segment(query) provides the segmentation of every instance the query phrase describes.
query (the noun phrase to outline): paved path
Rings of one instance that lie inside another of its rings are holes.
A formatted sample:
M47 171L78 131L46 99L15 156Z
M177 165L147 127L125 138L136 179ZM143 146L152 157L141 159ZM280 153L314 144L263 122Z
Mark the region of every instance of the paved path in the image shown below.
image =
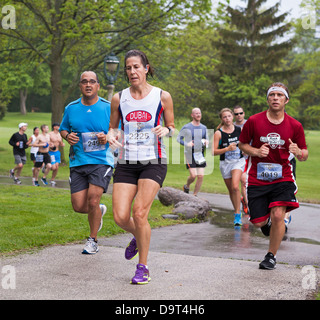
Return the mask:
M219 217L228 221L228 214L222 211L231 209L228 196L218 195L200 194L215 206L218 220L211 222L162 228L153 230L149 256L149 264L152 280L147 286L132 286L129 282L134 273L137 260L127 262L124 258L124 249L130 239L130 235L126 234L108 238L99 239L100 252L93 256L81 255L83 244L76 244L50 247L33 253L0 259L0 266L2 282L0 289L0 299L41 299L140 300L202 300L225 299L266 300L280 299L301 300L310 298L314 291L315 281L319 283L320 275L319 269L312 266L320 266L320 206L303 204L296 212L287 237L278 253L278 263L275 271L258 270L258 263L266 252L268 241L245 224L240 230L236 230L227 222L220 222ZM4 289L4 285L11 274L15 274L15 289ZM4 272L7 265L15 273Z

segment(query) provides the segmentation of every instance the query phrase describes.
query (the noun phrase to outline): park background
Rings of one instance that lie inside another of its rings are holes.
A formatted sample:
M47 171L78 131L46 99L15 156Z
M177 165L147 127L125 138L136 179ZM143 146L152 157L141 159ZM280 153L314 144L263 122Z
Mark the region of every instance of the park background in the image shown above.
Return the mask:
M128 86L123 74L123 60L125 52L134 48L144 50L155 68L156 76L149 79L150 83L170 92L174 101L175 121L177 131L190 120L191 109L198 106L203 112L202 122L210 129L215 129L219 123L218 113L224 107L242 106L246 113L246 117L266 109L266 89L273 81L280 81L289 86L291 99L285 111L302 123L305 129L310 158L306 163L297 163L298 200L320 203L319 191L320 103L320 73L319 30L320 0L302 0L294 18L290 13L290 6L281 6L280 1L251 0L243 1L196 1L166 0L150 1L56 0L36 1L0 0L2 11L2 27L0 31L0 155L1 159L0 174L7 176L13 165L12 147L7 143L12 134L18 131L19 122L28 122L27 136L31 137L33 127L61 121L65 105L81 96L78 85L81 72L85 70L95 70L99 76L101 87L99 95L107 99L111 83L116 92ZM55 243L64 243L83 239L88 231L85 216L75 215L71 208L69 191L47 187L38 188L23 186L0 185L1 227L5 231L0 233L0 252L18 251ZM169 165L164 186L182 188L188 174L184 164L183 151L174 138L167 141L168 149L179 147L181 163ZM212 172L206 174L201 192L227 193L219 168L219 158L211 156L209 148L206 155L207 161L211 164ZM155 201L150 214L150 222L153 227L180 222L162 220L160 215L171 212L171 208L165 208ZM111 53L119 60L119 73L115 82L106 71L104 61ZM106 226L102 231L102 236L108 236L122 231L113 223L112 210L108 210ZM63 150L66 164L60 167L57 180L67 180L69 175L68 162L68 145ZM22 172L23 176L31 177L32 162L28 161ZM104 200L111 209L111 197L104 194Z

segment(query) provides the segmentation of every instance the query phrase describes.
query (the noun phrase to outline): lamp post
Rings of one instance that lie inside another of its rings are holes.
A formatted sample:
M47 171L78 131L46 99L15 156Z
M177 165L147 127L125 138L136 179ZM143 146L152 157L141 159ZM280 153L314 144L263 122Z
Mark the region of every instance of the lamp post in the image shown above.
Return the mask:
M119 73L120 66L120 62L116 55L112 52L111 53L107 55L104 59L104 73L106 78L108 82L107 86L108 94L108 101L111 101L113 95L114 87L114 83L116 80Z

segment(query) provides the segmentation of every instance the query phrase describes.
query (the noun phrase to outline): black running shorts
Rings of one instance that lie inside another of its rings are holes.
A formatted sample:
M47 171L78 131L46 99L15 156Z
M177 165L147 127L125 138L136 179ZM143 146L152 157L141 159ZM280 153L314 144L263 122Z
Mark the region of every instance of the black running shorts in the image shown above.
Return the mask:
M133 184L137 185L139 179L150 179L157 182L161 187L166 176L167 170L167 164L156 164L152 163L144 164L138 162L137 164L132 164L126 163L122 164L118 163L116 167L113 179L113 183L124 183Z
M101 187L104 189L104 193L106 193L109 185L110 180L112 175L113 169L111 166L105 165L99 165L94 164L90 165L86 165L74 167L70 167L70 175L69 180L70 184L71 194L84 190L89 188L89 184L93 184L93 185Z
M34 167L41 168L43 164L43 162L46 166L49 162L51 165L51 158L49 154L50 153L45 153L37 152L36 157L36 161L34 165Z
M299 203L295 196L297 191L297 187L295 183L291 182L281 182L263 186L248 186L247 191L249 213L250 215L250 220L253 224L262 222L268 219L270 215L270 211L272 207L283 206L287 207L286 212L290 211L299 207Z

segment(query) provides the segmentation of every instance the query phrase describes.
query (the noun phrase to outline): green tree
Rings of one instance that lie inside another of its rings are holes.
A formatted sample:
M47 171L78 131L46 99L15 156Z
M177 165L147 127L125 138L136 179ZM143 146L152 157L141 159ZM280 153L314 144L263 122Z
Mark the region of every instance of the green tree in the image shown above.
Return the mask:
M226 23L218 30L220 37L218 41L214 41L213 45L221 50L219 58L220 62L218 66L219 74L217 79L215 79L216 87L214 100L216 105L233 107L236 103L242 105L249 115L261 111L265 104L265 93L267 85L274 81L283 81L299 71L299 69L284 69L282 66L282 60L288 53L294 44L293 39L283 38L291 28L291 23L284 22L288 13L277 15L279 11L280 1L270 8L264 9L262 6L267 0L248 0L245 8L233 8L228 5L224 7L220 7L220 14L224 14L224 19Z
M18 50L21 54L41 63L45 63L49 66L52 97L52 122L61 122L64 107L69 97L78 85L78 80L81 72L89 69L98 71L102 66L104 56L111 51L118 54L141 42L147 36L152 34L156 35L168 26L184 23L198 15L208 12L211 4L210 0L188 2L180 0L154 0L150 1L138 0L131 1L127 0L120 1L114 0L45 0L41 1L27 0L0 0L0 6L9 3L16 7L17 15L17 29L0 30L0 36L9 37L15 44L14 50ZM73 76L70 82L63 84L64 74L67 66L72 66ZM21 22L23 27L18 27Z
M212 97L211 83L209 80L210 75L215 71L216 59L217 51L212 49L210 41L216 36L213 27L207 21L199 21L188 25L188 26L182 29L177 29L173 30L157 42L153 42L151 47L147 50L150 52L159 52L159 54L153 54L154 62L156 69L156 81L153 83L170 92L173 98L176 117L189 117L193 108L198 107L203 110L204 105L208 106L208 102ZM209 117L203 116L203 122L209 121Z
M320 0L304 0L301 4L301 17L295 22L295 29L296 37L298 40L293 56L294 63L304 66L301 74L293 79L292 82L299 86L297 93L300 103L298 110L298 115L299 119L306 128L319 129L320 125L320 50L319 52L320 40L318 34L319 30L320 10Z

